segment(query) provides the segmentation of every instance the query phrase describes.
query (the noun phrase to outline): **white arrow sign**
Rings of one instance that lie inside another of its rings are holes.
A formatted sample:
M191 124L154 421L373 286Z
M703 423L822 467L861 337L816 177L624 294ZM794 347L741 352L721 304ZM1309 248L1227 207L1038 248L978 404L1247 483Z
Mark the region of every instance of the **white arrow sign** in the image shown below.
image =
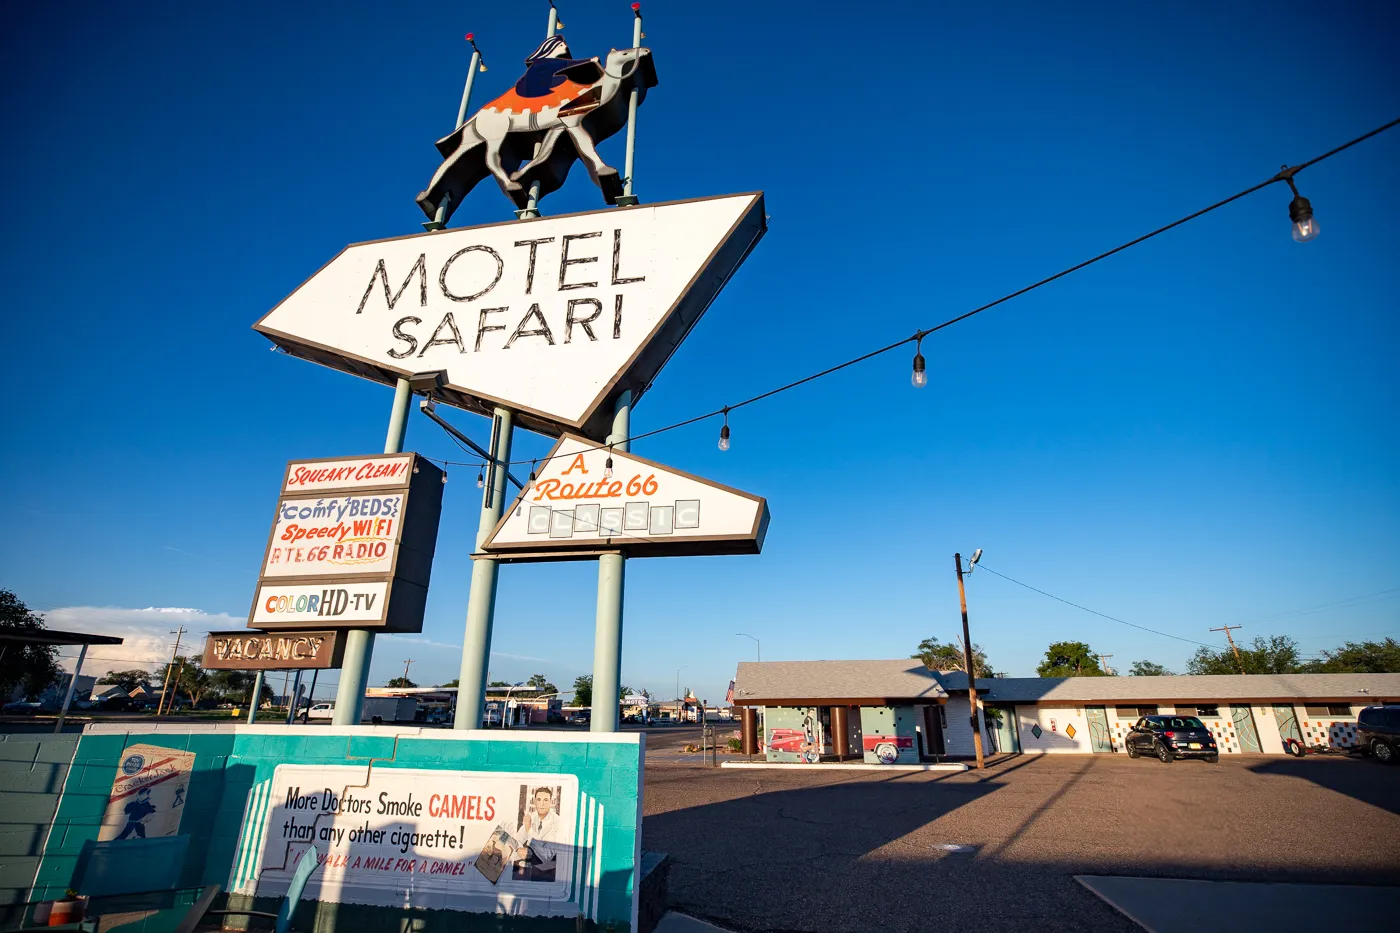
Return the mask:
M289 353L387 384L417 372L445 370L448 384L434 395L453 405L489 414L495 405L511 408L526 427L554 435L570 429L601 437L607 433L613 401L625 388L640 396L767 228L761 192L439 231L348 246L254 326Z
M575 559L602 551L620 550L631 556L667 556L760 552L770 516L764 499L632 455L606 449L580 436L564 435L537 473L537 480L522 492L483 545L483 550L506 559L539 560Z

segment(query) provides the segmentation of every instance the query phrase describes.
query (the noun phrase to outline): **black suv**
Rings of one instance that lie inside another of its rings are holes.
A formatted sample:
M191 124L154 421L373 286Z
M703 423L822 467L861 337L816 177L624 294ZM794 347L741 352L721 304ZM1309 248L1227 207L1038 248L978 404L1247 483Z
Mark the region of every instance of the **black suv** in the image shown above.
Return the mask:
M1218 750L1214 737L1198 718L1189 716L1149 715L1141 718L1134 724L1125 739L1126 751L1129 758L1136 758L1144 754L1152 755L1167 764L1179 757L1200 757L1211 763L1218 761Z
M1360 711L1358 718L1358 746L1364 751L1369 753L1382 763L1393 764L1400 760L1400 707L1369 707Z

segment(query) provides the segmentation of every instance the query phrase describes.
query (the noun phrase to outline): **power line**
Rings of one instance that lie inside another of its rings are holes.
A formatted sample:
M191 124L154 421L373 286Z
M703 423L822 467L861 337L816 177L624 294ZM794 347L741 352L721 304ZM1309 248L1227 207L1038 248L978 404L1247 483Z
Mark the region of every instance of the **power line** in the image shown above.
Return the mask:
M732 404L649 431L628 436L625 443L647 438L721 416L807 384L912 343L916 343L932 334L1062 278L1173 229L1276 183L1283 182L1290 184L1297 173L1400 124L1398 118L1293 167L1286 166L1272 177L1090 258L971 310L884 346ZM528 462L548 462L549 457L502 462L508 466L521 465ZM600 443L588 450L599 450L612 445Z
M1156 630L1120 619L1078 604L1007 576L996 571L987 566L985 562L978 562L977 569L986 571L1017 585L1085 612L1137 629L1161 636L1216 650L1220 646L1203 643L1180 636Z

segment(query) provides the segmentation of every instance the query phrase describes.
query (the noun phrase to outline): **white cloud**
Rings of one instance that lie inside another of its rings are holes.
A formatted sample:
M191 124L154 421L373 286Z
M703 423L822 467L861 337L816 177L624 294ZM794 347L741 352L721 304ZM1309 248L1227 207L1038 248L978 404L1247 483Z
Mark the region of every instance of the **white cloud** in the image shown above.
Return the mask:
M125 667L146 667L169 660L175 640L174 629L183 626L186 631L181 637L180 654L201 652L207 632L242 628L246 626L246 618L182 607L149 607L142 609L131 608L78 606L59 608L43 612L47 627L56 630L123 637L122 645L96 645L89 647L84 673L100 673ZM75 646L63 646L60 651L65 668L71 670L79 648Z

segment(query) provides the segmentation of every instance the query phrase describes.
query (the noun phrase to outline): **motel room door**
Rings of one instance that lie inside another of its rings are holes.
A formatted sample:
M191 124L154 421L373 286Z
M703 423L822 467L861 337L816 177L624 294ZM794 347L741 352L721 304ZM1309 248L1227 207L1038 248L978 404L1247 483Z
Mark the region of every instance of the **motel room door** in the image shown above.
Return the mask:
M1263 749L1258 734L1250 706L1237 705L1231 707L1231 713L1241 752L1248 753L1262 753Z
M1303 738L1296 717L1296 713L1292 704L1273 704L1273 710L1280 737L1286 747L1290 738L1303 747Z
M1115 751L1112 741L1111 733L1105 707L1085 707L1085 713L1089 728L1092 751L1096 753L1110 753Z
M998 753L1021 753L1017 728L1016 708L1011 705L986 706L984 710L989 725L994 729ZM999 715L992 715L994 711Z

